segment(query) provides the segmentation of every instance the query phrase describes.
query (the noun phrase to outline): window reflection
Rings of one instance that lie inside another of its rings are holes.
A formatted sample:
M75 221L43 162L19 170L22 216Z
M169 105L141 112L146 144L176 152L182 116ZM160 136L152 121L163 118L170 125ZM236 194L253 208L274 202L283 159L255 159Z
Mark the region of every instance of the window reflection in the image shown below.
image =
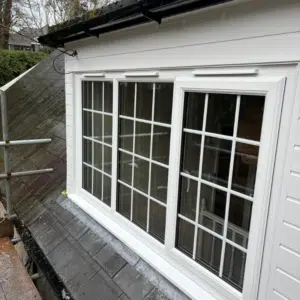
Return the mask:
M176 247L190 257L194 257L197 262L219 276L222 249L225 245L225 253L222 278L237 289L242 291L246 257L245 253L248 243L256 176L259 150L259 146L255 145L260 139L264 106L264 97L226 94L208 94L208 98L204 93L185 92L185 111L183 125L181 160L181 172L179 180L177 236ZM205 99L207 99L207 115L203 117ZM227 215L225 207L230 207ZM206 124L202 124L206 116ZM236 136L233 128L237 128ZM233 245L229 244L228 240L232 241ZM241 105L237 106L239 100ZM242 247L243 251L237 248ZM194 247L196 240L196 250ZM196 219L197 224L193 223ZM199 177L199 168L201 172Z

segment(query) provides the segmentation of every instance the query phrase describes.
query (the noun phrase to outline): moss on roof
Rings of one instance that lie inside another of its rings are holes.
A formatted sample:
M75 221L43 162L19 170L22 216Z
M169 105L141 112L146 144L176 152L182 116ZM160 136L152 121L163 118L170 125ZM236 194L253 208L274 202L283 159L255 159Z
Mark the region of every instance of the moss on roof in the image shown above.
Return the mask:
M66 21L62 23L57 24L53 26L49 27L49 33L55 32L83 22L87 21L105 14L106 13L115 9L126 6L129 2L127 0L116 0L99 8L83 12L81 15L75 18ZM130 1L131 5L133 1ZM139 2L138 0L135 2Z

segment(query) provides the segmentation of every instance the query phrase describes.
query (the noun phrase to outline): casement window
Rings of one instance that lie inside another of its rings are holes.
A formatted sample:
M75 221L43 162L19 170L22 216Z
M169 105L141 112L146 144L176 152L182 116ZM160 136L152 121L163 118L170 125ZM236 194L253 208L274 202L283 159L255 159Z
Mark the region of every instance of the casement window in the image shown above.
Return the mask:
M105 80L81 79L81 106L80 110L82 121L81 135L77 138L82 141L77 163L81 170L78 183L80 196L94 204L110 218L135 236L188 276L197 282L203 280L227 299L253 299L257 290L269 201L277 135L284 82L279 78L220 78L216 79L188 77L144 78L127 79L120 74L107 75Z
M181 163L178 203L178 213L176 241L176 247L203 266L227 281L238 289L242 290L253 199L258 157L265 98L261 96L240 95L220 93L221 94L194 92L186 92L184 103Z
M173 83L149 83L121 82L119 85L119 121L118 190L117 210L123 215L139 226L157 239L163 242L165 233L166 213L167 193L169 166L169 158L171 123L173 94Z
M108 205L111 203L111 180L112 158L112 82L91 82L87 81L82 83L82 116L83 124L82 128L83 134L82 140L83 150L82 165L83 179L82 186L94 196Z

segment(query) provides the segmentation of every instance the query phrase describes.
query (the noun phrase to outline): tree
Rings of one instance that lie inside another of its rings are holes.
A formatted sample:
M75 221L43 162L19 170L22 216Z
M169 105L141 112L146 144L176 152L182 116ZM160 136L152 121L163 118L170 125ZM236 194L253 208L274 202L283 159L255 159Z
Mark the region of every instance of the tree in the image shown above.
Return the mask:
M117 0L0 0L0 48L7 49L10 35L11 28L18 31L21 30L24 35L30 36L30 38L36 38L40 35L46 34L46 28L49 26L55 25L80 16L86 11L95 9Z
M10 30L12 23L12 0L0 0L0 48L4 49L8 49L8 43L10 34Z
M16 18L15 23L19 28L36 28L40 30L40 35L45 34L44 27L55 25L80 16L86 11L95 9L100 7L112 1L113 0L14 0L17 2L15 8L15 14Z

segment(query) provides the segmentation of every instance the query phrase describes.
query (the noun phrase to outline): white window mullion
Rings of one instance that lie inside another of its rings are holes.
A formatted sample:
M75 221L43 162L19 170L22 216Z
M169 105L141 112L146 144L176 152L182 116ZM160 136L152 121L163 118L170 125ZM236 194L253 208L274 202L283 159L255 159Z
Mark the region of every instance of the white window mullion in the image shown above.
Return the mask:
M94 83L92 82L92 100L92 138L94 139L94 114L93 109L94 111ZM92 169L92 177L91 190L92 195L94 191L94 172L95 172L93 168ZM94 141L93 139L92 142L92 166L94 166Z
M165 246L166 250L170 250L175 247L176 231L177 210L178 198L179 172L180 173L181 148L182 128L184 109L184 100L183 98L184 92L175 82L174 85L172 114L171 127L170 149L169 166L168 191L167 189L167 210L166 217L165 240Z
M137 94L137 83L135 83L134 101L134 112L133 129L133 153L135 153L135 143L136 125L136 119L135 121L136 116L136 112ZM133 188L134 184L134 180L135 164L135 157L136 156L132 155L132 178L131 185ZM133 191L131 188L131 200L130 215L130 219L132 222L133 216Z
M155 102L155 91L156 87L155 82L152 87L153 87L152 103L151 124L151 129L150 144L150 148L149 161L150 159L149 166L149 170L148 187L147 212L147 232L149 232L149 228L150 210L150 200L151 186L151 182L152 160L153 136L154 126L153 124L154 120Z
M195 220L197 225L199 222L199 218L200 218L200 224L202 224L202 215L199 217L199 212L200 206L203 203L200 203L201 187L202 168L203 162L204 145L205 141L205 136L203 133L202 136L200 151L200 155L198 173L199 171L198 178L197 198L196 207L196 218ZM207 113L208 103L209 94L205 94L205 103L203 117L202 132L205 132L206 126ZM198 234L198 226L196 226L194 234L193 249L193 259L195 259L196 255L197 244ZM200 241L202 238L201 236Z
M102 131L101 129L102 135L102 139L101 137L102 142L101 146L102 152L101 162L102 166L101 165L101 170L104 170L104 144L103 146L104 140L104 116L105 115L101 114L102 118L101 117L102 127ZM101 174L101 199L103 202L104 191L103 193L104 185L104 176L105 175ZM102 82L102 111L104 111L104 82Z
M231 191L233 173L234 163L236 144L236 139L238 127L239 116L240 106L241 96L239 95L237 96L236 105L235 118L234 122L233 137L231 153L228 180L228 189L226 199L226 203L224 220L223 235L222 246L220 263L219 276L222 277L223 273L225 254L226 241L228 224L229 213L230 203L230 189Z
M118 113L119 109L118 90L118 81L115 79L113 82L113 106L112 127L112 172L111 193L111 207L112 211L116 211L117 205L117 188L118 182L117 184L118 176L118 120L119 122Z

